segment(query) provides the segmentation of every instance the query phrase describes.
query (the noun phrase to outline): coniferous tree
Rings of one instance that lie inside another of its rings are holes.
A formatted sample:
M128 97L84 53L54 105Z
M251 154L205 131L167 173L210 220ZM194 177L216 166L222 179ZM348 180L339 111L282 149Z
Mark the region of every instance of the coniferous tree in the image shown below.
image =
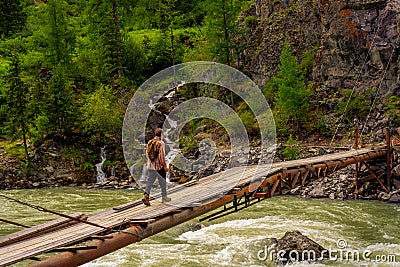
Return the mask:
M29 95L28 88L21 78L21 72L22 72L20 64L17 53L12 59L8 73L5 77L6 85L4 95L6 101L5 105L7 108L7 118L6 127L9 134L15 138L20 138L22 136L25 155L26 160L29 161L29 157L27 143L28 126L27 126L29 115Z
M89 34L94 46L93 47L94 50L101 49L104 51L97 55L103 57L104 64L105 64L109 73L108 76L108 82L111 83L116 78L121 78L124 74L123 57L124 49L124 45L122 37L122 28L120 16L122 10L126 12L125 16L130 16L129 10L132 10L136 3L136 1L122 0L110 0L106 1L92 0L88 2L86 13L88 17L88 26L90 30Z
M206 31L207 37L210 47L210 51L214 57L216 57L217 61L228 65L232 65L234 56L237 51L237 47L234 41L235 37L239 34L237 23L238 16L241 10L242 5L244 1L236 0L208 0L205 4L207 12L205 19Z
M175 22L174 20L175 16L179 13L176 10L177 0L159 0L157 10L159 18L159 26L163 31L165 35L169 36L169 37L171 44L171 57L172 65L175 65L175 50L174 29L175 25L174 27Z
M236 37L240 33L238 29L237 22L238 16L241 10L242 5L244 1L238 0L208 0L205 5L206 5L207 14L205 18L206 31L207 39L213 60L216 60L221 63L231 66L233 63L234 55L238 54L238 47L234 41ZM234 97L232 92L230 92L230 101L232 106L234 103Z
M47 4L44 18L48 18L49 24L44 28L44 32L47 33L45 54L49 55L45 66L50 72L50 77L47 82L47 97L44 101L42 110L42 114L49 120L49 130L54 132L63 133L69 131L74 122L76 114L76 108L73 101L75 96L71 79L72 62L71 62L75 39L75 31L70 27L69 22L73 14L68 13L70 6L68 2L64 0L50 0Z
M2 36L9 37L18 31L21 30L25 23L26 18L26 14L24 12L23 7L20 0L2 0L0 3L0 37Z
M50 80L47 88L49 97L46 102L47 102L47 116L51 125L53 126L53 130L60 133L67 132L72 128L77 116L77 108L74 102L75 94L74 94L72 81L67 76L68 71L66 71L64 66L61 64L52 70L52 76Z
M299 125L307 116L307 109L309 106L309 98L311 94L311 88L304 82L304 77L296 57L290 49L288 44L285 44L280 57L280 64L278 74L273 78L273 82L276 87L275 103L275 115L278 125L282 131L287 133L288 127L293 126L297 129L299 129Z
M7 90L6 89L6 85L5 76L8 70L8 64L9 63L4 60L0 60L0 136L5 133L5 128L7 119L8 107L7 109L6 94Z
M47 19L47 23L44 29L46 36L47 49L45 50L49 56L51 66L49 67L54 67L61 63L65 65L70 64L71 59L71 55L73 51L75 39L75 34L72 28L70 27L69 22L71 16L68 12L70 7L68 2L64 0L49 0L46 7L46 13L44 18Z

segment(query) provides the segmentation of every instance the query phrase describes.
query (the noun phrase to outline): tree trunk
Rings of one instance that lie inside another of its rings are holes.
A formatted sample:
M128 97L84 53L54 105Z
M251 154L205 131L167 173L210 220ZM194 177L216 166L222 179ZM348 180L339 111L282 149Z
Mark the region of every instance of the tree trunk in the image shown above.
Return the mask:
M28 150L27 144L26 131L25 116L25 112L24 110L26 106L24 105L23 100L24 95L20 95L19 98L20 113L21 119L20 121L22 130L23 138L23 144L25 153L25 157L28 164L30 162Z
M23 142L25 154L26 161L29 163L30 161L28 150L27 143L26 132L26 128L24 120L22 122L22 128L23 138Z
M229 38L228 26L227 23L226 14L225 9L223 15L224 30L225 48L226 60L226 64L230 66L230 55Z
M122 66L122 43L120 29L118 11L117 6L115 1L112 1L113 11L113 15L115 26L115 30L117 41L117 65L118 77L120 78L124 74Z
M58 24L57 17L57 12L56 7L57 6L53 5L53 18L54 22L53 29L55 35L56 41L56 60L55 64L59 63L61 58L60 42L60 38L58 30L59 30L58 27L57 22Z
M171 51L172 61L172 65L175 65L175 48L174 43L173 28L171 23L170 30L171 46Z
M225 49L226 59L226 63L229 67L231 65L230 52L230 47L229 42L230 44L230 39L227 19L226 17L227 13L225 4L225 0L223 0L223 21L224 33ZM230 90L230 101L232 106L234 105L233 94L232 90L231 92Z
M172 23L171 22L170 29L171 46L171 47L172 66L176 65L175 64L175 50L174 39ZM173 67L174 83L175 87L176 85L176 72L175 67Z

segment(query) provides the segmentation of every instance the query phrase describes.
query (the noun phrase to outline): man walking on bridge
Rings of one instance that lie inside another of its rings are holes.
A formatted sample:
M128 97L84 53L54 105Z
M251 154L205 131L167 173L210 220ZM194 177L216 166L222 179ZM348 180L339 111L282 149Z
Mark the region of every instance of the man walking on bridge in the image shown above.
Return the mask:
M171 199L167 197L166 184L166 174L169 170L166 164L165 157L165 144L162 140L163 137L161 128L157 128L154 133L155 137L148 142L146 149L148 175L144 197L142 200L145 205L150 206L150 191L153 184L157 177L161 188L162 198L162 202L169 202Z

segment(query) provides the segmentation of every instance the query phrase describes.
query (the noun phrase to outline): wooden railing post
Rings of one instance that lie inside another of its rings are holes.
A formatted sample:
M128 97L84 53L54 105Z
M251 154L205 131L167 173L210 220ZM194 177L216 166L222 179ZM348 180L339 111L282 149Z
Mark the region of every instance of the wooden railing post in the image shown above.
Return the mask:
M355 164L355 186L356 194L358 194L359 180L359 170L358 172L359 167L359 163L357 161ZM359 127L357 126L355 130L355 136L354 149L358 149L359 133Z
M390 132L389 128L386 128L386 137L387 155L386 173L386 184L389 191L390 191L391 185L391 151L390 136Z

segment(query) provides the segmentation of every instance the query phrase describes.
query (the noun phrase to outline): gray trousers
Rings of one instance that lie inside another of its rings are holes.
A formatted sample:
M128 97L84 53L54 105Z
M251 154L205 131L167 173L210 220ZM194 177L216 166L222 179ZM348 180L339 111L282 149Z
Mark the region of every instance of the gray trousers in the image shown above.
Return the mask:
M166 173L164 169L160 169L162 170L148 170L148 180L147 178L145 193L149 195L150 195L151 188L156 178L158 178L159 183L161 188L161 192L163 196L166 196L167 195L166 186Z

